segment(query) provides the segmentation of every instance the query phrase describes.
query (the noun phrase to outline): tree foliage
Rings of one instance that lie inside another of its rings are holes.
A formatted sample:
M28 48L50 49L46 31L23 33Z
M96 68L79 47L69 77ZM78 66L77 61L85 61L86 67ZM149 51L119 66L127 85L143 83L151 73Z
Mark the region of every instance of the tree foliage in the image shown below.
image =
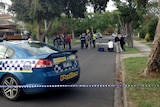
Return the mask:
M70 16L75 17L81 17L85 16L83 15L86 10L85 5L85 0L78 1L70 0L11 0L12 2L12 4L9 10L15 12L16 14L17 19L26 22L32 22L30 23L36 22L37 24L37 39L41 41L43 41L45 35L49 32L51 27L53 23L53 19L57 17L60 17L61 13L63 13L63 12ZM41 28L42 24L44 20L47 20L48 24L47 30L46 31L42 33Z
M141 28L139 30L141 39L142 37L143 39L148 32L150 35L150 39L153 40L154 40L154 37L157 25L158 21L158 17L156 17L150 14L148 14L144 20L144 21Z
M0 9L5 9L5 3L1 2L0 3Z
M78 17L84 18L84 14L86 10L86 8L87 0L63 0L64 6L65 6L64 9L65 14L71 17L79 18Z
M61 4L62 0L57 0L59 1L55 0L11 0L12 2L12 4L10 8L9 9L10 11L14 11L15 12L18 19L26 22L30 22L37 21L37 22L41 21L45 19L48 20L52 19L53 16L59 16L61 14L63 7Z
M120 0L114 0L119 12L119 23L121 27L121 33L123 33L127 34L127 42L129 46L129 47L133 47L133 39L132 37L134 29L138 28L142 23L143 19L144 15L145 17L146 11L146 6L148 2L148 0L127 0L124 2L123 2Z

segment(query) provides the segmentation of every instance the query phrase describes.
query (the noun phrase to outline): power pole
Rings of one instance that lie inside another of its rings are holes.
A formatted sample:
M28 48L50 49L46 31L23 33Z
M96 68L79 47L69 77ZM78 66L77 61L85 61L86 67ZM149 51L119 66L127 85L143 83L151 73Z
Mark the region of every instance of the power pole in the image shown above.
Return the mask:
M47 22L48 21L44 20L45 28L45 32L47 29ZM45 39L45 43L48 43L48 39L46 34Z

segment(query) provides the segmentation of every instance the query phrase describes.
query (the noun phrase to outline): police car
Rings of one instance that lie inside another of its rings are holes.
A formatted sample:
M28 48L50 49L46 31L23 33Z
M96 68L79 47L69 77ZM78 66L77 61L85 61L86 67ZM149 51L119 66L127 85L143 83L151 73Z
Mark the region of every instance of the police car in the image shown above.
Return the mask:
M0 45L0 84L0 89L2 93L7 99L12 100L16 100L20 98L22 94L27 94L40 92L49 90L52 86L57 85L63 85L76 83L79 79L80 75L80 67L76 53L77 53L77 50L74 50L62 51L54 47L49 45L42 42L34 41L29 41L26 40L22 41L11 41L1 42Z

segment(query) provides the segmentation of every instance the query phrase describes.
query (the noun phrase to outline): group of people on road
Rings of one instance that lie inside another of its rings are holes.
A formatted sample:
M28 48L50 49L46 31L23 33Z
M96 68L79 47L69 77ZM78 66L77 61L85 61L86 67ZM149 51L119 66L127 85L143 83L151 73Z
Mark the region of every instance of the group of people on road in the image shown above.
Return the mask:
M123 34L118 35L120 36L117 35L114 40L115 42L116 49L117 53L119 53L123 51L125 51L124 44L125 46L125 42Z
M123 51L125 51L124 44L125 46L125 42L123 34L119 34L121 35L116 35L114 39L114 42L110 40L109 40L107 44L108 46L108 51L111 52L112 52L114 48L114 44L115 42L116 52L119 53Z
M79 36L81 43L81 49L87 48L91 48L91 47L95 48L96 46L95 42L97 38L96 39L96 34L92 33L83 33Z
M71 44L72 38L70 34L66 34L68 35L57 35L52 37L53 43L53 45L57 48L66 50L64 49L71 49ZM107 44L108 48L108 51L111 52L114 50L114 45L116 49L117 54L118 53L119 53L123 51L125 51L124 44L125 46L125 42L123 34L119 34L121 35L116 35L114 39L114 41L110 40L109 39ZM79 38L81 42L81 49L88 48L93 48L91 47L95 48L96 47L96 43L95 45L97 37L96 34L92 33L82 33L79 37Z
M61 34L63 35L57 35L52 37L53 43L53 45L57 48L66 50L64 49L71 49L71 42L72 38L70 34L65 35Z

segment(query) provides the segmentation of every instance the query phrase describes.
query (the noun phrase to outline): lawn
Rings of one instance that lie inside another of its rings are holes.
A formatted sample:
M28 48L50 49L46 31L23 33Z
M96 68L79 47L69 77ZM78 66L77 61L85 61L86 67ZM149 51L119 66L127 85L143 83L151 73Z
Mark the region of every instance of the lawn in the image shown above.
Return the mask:
M138 53L140 51L136 48L130 48L127 46L125 46L125 52L124 50L123 54L129 54Z
M145 69L147 61L147 57L137 57L133 58L128 58L123 60L123 64L125 73L125 84L130 85L135 85L131 87L127 87L127 92L129 103L129 107L160 107L160 84L160 78L155 78L147 77L145 78L140 76L141 72Z

